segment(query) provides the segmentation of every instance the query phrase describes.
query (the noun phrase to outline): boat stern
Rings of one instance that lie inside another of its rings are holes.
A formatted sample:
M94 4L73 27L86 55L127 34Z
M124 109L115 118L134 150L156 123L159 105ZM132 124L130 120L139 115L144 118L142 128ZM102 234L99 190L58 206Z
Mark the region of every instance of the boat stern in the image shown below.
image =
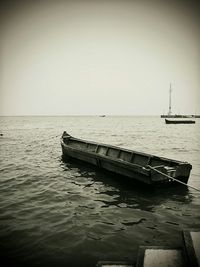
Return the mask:
M188 163L182 163L180 164L179 164L176 170L176 176L175 178L182 182L187 183L189 178L192 167L192 165Z
M178 165L173 167L169 166L158 166L151 168L151 178L153 183L172 182L176 180L175 179L179 181L187 184L189 178L190 172L192 168L192 165L188 163L181 163Z

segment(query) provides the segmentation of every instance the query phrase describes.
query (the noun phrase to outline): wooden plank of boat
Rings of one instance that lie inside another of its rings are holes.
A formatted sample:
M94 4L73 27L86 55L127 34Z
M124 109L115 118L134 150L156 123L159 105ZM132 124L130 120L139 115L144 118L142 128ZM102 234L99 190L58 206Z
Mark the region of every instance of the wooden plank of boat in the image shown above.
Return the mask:
M72 158L77 159L81 161L86 162L103 169L147 184L169 183L173 183L173 178L174 178L182 182L187 183L192 167L190 163L165 158L156 156L149 154L144 153L104 144L75 138L64 132L61 139L61 144L62 150L63 160L67 160L67 158Z
M193 124L196 122L193 120L173 120L165 119L165 123L168 124Z

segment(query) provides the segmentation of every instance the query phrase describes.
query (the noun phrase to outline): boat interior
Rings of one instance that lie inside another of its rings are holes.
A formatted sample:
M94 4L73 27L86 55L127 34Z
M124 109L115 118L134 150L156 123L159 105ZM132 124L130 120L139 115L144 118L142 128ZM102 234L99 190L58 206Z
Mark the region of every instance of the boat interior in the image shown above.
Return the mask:
M138 152L126 149L113 146L108 146L103 144L99 144L94 142L89 142L71 137L67 137L69 138L63 138L66 145L74 149L80 150L84 151L88 153L93 153L100 156L107 157L113 159L125 161L125 162L144 167L148 165L155 167L163 166L174 167L180 164L181 162L160 157L155 156L153 155L140 152Z

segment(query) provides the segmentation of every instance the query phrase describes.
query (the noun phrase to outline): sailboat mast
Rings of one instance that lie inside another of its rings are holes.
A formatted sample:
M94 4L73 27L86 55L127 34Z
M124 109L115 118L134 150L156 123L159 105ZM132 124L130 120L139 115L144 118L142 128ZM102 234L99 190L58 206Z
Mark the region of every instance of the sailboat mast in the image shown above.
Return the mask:
M172 91L171 84L170 82L169 96L169 110L168 115L171 115L171 93Z

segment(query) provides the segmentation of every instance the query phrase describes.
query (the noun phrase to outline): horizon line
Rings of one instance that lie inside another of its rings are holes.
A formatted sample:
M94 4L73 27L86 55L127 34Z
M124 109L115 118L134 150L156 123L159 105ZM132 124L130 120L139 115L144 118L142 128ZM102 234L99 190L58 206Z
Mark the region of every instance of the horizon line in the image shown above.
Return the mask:
M0 115L0 117L56 117L79 116L91 116L96 117L96 116L100 117L113 116L159 116L161 115L150 114L152 115L139 114L135 115L137 114L65 114L67 115L60 114L56 115L44 114L28 114L20 115L16 114L18 115Z

